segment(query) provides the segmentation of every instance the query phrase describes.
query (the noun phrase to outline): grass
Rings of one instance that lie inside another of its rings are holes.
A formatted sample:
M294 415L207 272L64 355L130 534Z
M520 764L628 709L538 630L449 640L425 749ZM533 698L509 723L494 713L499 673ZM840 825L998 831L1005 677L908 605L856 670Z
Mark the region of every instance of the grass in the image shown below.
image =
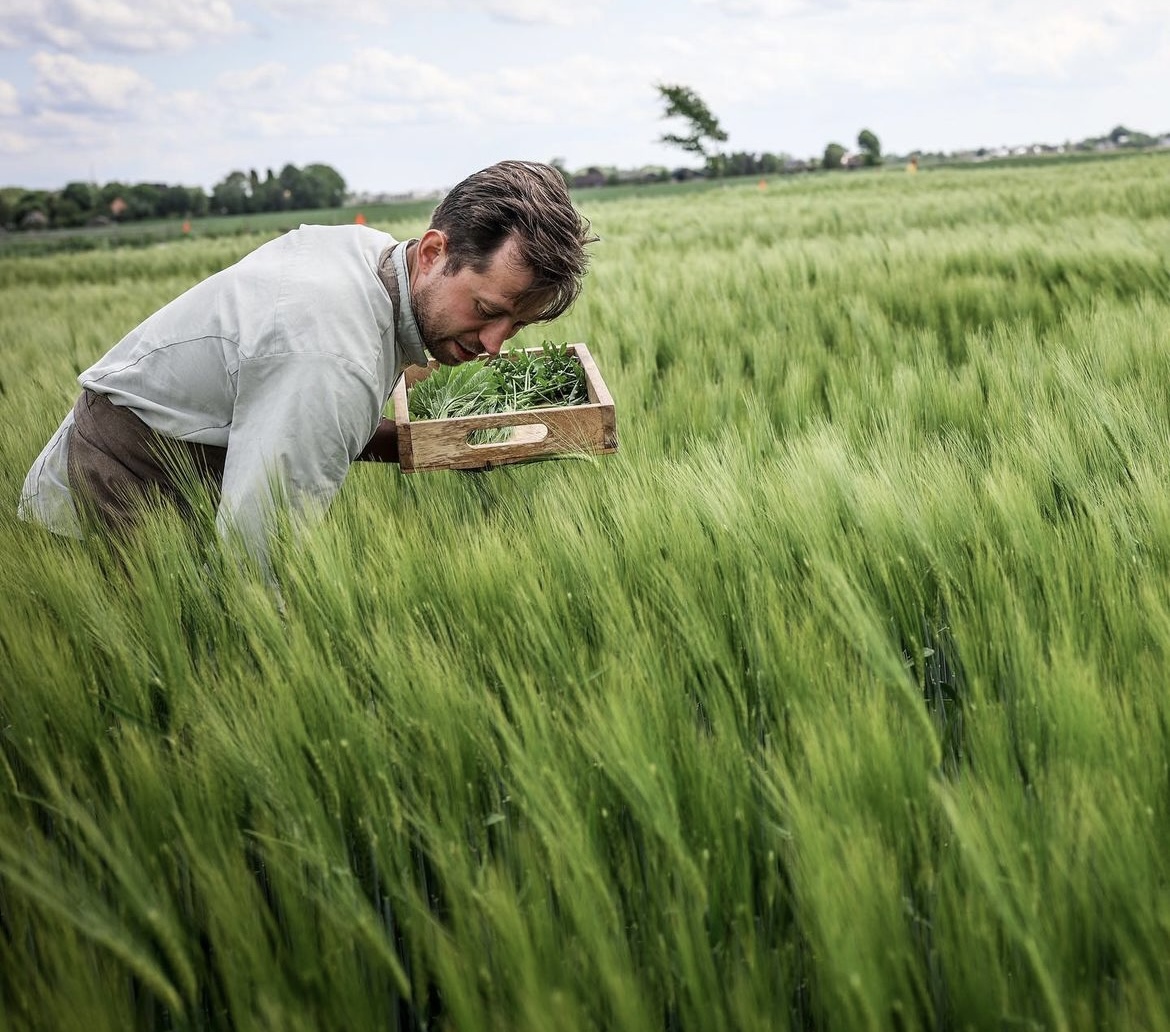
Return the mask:
M783 179L674 196L639 194L585 207L602 236L587 291L569 316L516 338L586 340L616 400L621 451L593 462L506 467L478 476L355 468L324 525L276 551L284 609L202 531L158 517L130 550L54 540L0 512L0 1029L714 1029L1167 1028L1170 931L1166 666L1170 643L1170 471L1167 458L1170 310L1165 156L1053 167ZM224 239L130 251L0 260L0 486L13 503L28 465L71 401L76 373L166 298L247 250L252 241Z

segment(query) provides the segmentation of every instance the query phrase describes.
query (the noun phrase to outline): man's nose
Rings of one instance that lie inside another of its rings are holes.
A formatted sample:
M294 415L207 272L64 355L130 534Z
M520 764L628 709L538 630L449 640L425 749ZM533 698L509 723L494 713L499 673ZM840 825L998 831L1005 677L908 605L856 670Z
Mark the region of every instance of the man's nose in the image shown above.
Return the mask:
M493 321L485 326L479 333L479 341L484 350L491 356L497 356L502 348L503 344L517 332L517 328L509 318L502 318Z

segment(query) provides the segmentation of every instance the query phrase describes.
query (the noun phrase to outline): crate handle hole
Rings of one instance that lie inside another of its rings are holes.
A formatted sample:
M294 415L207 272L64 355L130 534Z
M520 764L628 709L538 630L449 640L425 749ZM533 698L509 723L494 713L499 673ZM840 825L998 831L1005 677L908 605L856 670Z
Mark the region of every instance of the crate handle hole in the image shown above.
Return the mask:
M472 431L468 436L467 443L471 448L488 449L503 445L528 445L540 443L548 436L549 430L548 426L542 423L535 423Z

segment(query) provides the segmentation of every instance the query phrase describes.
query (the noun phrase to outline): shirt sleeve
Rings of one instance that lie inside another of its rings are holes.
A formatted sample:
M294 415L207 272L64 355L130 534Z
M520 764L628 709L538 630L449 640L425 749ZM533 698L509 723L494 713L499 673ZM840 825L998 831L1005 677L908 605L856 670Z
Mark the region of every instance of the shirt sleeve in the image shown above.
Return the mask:
M218 531L227 538L237 535L252 556L268 571L268 539L277 512L287 512L295 525L321 517L344 480L351 464L372 434L381 406L376 391L362 367L335 356L306 353L241 360L239 367L236 398L229 437L217 519Z

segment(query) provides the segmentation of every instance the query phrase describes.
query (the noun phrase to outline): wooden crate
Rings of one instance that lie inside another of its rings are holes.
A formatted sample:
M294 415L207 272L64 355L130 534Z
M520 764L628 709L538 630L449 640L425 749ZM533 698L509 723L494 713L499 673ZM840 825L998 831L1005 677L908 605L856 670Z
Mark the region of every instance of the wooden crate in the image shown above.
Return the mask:
M588 393L588 404L531 409L446 419L411 421L408 406L408 391L439 366L432 360L427 367L408 366L392 394L397 436L401 471L488 469L497 465L532 461L566 453L611 453L618 450L614 403L586 346L579 342L566 347L583 365ZM507 440L489 443L470 443L469 438L475 431L514 426L514 430ZM541 348L531 348L528 352L540 354Z

